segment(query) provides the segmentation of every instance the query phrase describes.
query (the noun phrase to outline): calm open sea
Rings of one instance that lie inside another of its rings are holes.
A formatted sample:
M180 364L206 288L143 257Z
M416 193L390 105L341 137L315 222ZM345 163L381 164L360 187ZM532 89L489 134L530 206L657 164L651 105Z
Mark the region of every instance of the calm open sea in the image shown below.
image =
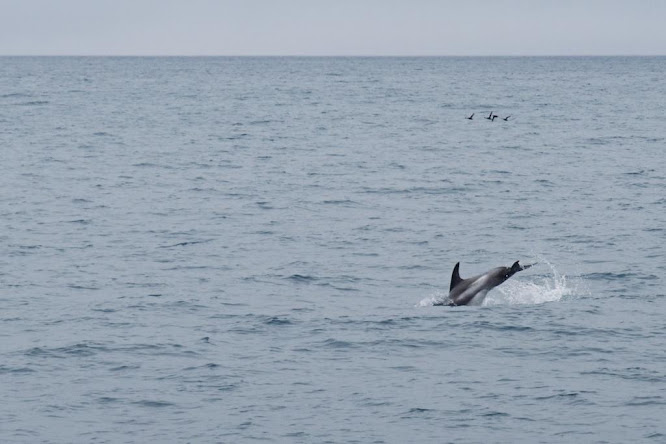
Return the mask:
M241 442L312 443L666 442L666 146L664 57L486 58L226 58L1 57L0 74L0 443L237 443ZM463 278L516 261L541 263L491 291L483 307L432 306L447 295L452 267L460 260ZM501 117L492 122L484 118L492 111Z

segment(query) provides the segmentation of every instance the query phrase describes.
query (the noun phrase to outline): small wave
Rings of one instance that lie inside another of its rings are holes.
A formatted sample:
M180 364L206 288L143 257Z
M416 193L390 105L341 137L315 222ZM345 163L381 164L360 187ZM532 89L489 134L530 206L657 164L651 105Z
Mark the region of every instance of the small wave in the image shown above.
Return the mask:
M174 167L167 165L162 165L149 162L139 162L141 163L132 164L133 167L150 168L174 169Z
M201 366L197 366L189 367L182 369L185 371L189 371L213 369L221 367L220 364L212 363L208 363Z
M510 416L508 413L496 411L492 411L485 413L481 414L481 416L486 417L506 417Z
M274 207L269 203L271 202L263 201L259 201L255 203L262 209L268 210L270 209L274 209Z
M18 248L23 249L39 249L43 247L42 245L19 245Z
M28 373L33 373L36 371L32 369L27 367L12 367L0 366L0 374L5 374L5 373L9 374Z
M172 402L161 401L145 400L141 400L143 401L139 401L132 403L135 405L143 407L154 408L158 408L174 406L176 404L170 403Z
M433 409L416 407L408 410L405 414L407 415L420 414L425 413L432 412L435 410Z
M354 344L350 342L342 340L338 340L330 338L326 340L321 343L323 347L337 349L346 349L355 348Z
M613 369L604 367L593 371L582 372L583 375L592 375L599 376L599 375L615 377L632 381L640 381L652 383L657 383L664 380L664 374L662 372L640 367L618 368Z
M650 275L643 274L630 272L623 273L601 272L593 273L586 274L583 276L587 279L592 280L611 281L615 280L619 281L623 281L629 278L633 279L644 280L654 280L659 279L658 276L650 274Z
M241 134L236 134L231 136L220 138L223 140L227 140L231 141L236 140L247 137L250 135L247 133L239 133Z
M110 371L117 372L135 370L140 368L140 366L138 365L122 365L120 366L114 367L110 369Z
M541 396L535 397L535 400L539 401L552 400L564 400L578 397L580 393L576 392L561 392L563 393L558 393Z
M31 101L15 104L18 106L34 106L45 105L51 103L48 101L42 101L38 100L36 101Z
M6 94L0 94L0 98L8 98L27 97L32 97L32 95L31 94L23 93L8 93Z
M359 203L352 200L344 199L339 200L333 199L329 200L325 200L321 202L322 204L327 205L337 205L349 207L355 207L360 205Z
M625 403L626 406L662 406L666 404L666 401L660 396L638 396L640 397L635 397L629 402Z
M108 308L102 308L96 309L98 308L94 308L90 311L96 312L107 313L113 313L118 311L116 309Z
M319 280L315 277L307 275L294 274L290 276L286 278L286 279L299 283L310 283Z
M24 352L25 355L30 357L51 358L85 357L93 356L99 353L109 351L106 347L96 344L79 343L70 346L55 348L48 348L34 347Z
M99 287L89 286L75 284L71 284L67 286L68 288L76 290L100 290L100 288Z
M264 323L268 325L289 325L293 323L288 319L284 318L273 317L271 317L266 320L265 321Z
M175 244L158 247L161 248L169 248L186 246L199 244L211 242L213 240L211 239L205 239L207 240L188 241L180 242Z

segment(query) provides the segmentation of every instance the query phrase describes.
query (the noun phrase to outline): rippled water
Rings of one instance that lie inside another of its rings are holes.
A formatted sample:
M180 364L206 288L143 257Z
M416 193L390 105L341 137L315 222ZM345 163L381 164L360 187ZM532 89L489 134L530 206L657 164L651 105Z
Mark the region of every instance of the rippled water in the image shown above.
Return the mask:
M666 438L666 295L664 291L666 216L665 58L4 58L0 58L1 232L0 291L0 442L362 442L663 442ZM431 304L447 294L451 270L459 260L463 278L516 261L541 263L490 292L483 307L439 307ZM510 120L484 120L491 111Z

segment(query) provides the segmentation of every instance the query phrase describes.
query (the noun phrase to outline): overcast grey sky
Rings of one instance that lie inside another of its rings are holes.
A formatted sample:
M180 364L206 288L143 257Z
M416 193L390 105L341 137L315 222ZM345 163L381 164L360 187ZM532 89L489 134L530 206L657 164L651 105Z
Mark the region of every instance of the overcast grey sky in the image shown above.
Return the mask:
M0 0L0 55L393 55L666 55L666 0L318 0Z

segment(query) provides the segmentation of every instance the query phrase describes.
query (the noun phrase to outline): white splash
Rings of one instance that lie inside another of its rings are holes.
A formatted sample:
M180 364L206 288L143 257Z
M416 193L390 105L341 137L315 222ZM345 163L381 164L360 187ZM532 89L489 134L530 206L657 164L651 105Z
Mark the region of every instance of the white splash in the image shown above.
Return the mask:
M445 301L448 299L448 292L446 293L438 291L432 295L428 297L421 300L415 307L425 307L437 305L441 305Z
M541 257L539 261L542 267L546 266L550 268L551 274L540 277L510 279L501 285L495 288L488 296L484 302L483 306L500 305L537 304L559 301L565 298L578 294L578 289L581 284L580 278L569 279L566 275L561 274L552 264L545 259Z

